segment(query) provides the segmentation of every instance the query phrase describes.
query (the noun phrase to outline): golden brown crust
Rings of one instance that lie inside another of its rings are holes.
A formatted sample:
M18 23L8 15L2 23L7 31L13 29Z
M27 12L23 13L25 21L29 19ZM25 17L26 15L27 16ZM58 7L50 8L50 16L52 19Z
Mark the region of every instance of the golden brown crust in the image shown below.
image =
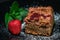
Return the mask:
M53 15L53 11L52 7L48 6L49 7L31 7L29 8L29 12L27 16L24 20L26 23L25 32L28 33L36 35L43 35L47 36L51 35L51 30L52 32L54 18Z

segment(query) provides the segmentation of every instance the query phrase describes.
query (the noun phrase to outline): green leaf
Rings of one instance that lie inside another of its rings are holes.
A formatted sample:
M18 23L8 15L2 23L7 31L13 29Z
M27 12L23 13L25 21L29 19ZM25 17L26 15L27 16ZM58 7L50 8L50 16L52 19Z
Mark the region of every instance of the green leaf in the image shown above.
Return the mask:
M24 8L20 8L19 10L20 12L24 10Z
M21 14L18 12L17 12L13 15L18 16Z
M19 10L19 14L21 15L18 15L22 17L18 18L23 20L21 20L22 22L23 23L24 18L27 16L28 12L29 11L24 8L21 8Z
M20 12L21 16L26 16L27 15L27 11L22 11Z
M17 12L19 8L19 6L17 2L15 0L12 4L12 6L10 8L10 13L13 14L12 12Z
M28 11L28 10L21 8L20 8L19 12L20 10L20 14L23 18L24 17L27 15Z
M7 29L9 21L11 21L13 19L7 12L5 15L5 24Z
M19 16L16 16L16 20L17 19L22 21L22 18L19 14Z

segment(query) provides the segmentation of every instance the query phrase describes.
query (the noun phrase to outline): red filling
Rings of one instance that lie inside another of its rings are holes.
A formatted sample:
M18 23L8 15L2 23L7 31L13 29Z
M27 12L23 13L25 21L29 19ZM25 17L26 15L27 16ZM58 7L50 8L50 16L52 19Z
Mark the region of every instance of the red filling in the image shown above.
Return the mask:
M31 15L30 19L33 20L35 17L37 21L41 15L42 17L43 15L44 19L47 17L51 17L51 15L48 15L46 16L42 14L34 13L35 14Z
M46 17L51 17L51 15L47 15Z
M38 19L40 15L41 14L35 13L33 15L32 14L30 18L32 21L35 17L36 18Z

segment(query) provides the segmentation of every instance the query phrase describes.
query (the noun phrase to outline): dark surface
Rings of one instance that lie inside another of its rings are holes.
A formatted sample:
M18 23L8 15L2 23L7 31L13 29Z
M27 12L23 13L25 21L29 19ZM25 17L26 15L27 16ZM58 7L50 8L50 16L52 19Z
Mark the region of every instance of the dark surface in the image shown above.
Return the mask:
M21 37L20 36L14 36L9 34L10 34L6 28L4 28L4 16L5 16L5 14L7 11L9 11L9 8L13 2L14 0L9 0L9 1L2 1L2 2L0 2L0 24L3 26L0 26L0 40L11 40L11 36L13 39L17 40L17 38L19 39L19 37L20 37L21 39L24 40L25 37L24 36L21 36ZM60 13L60 1L59 0L17 0L17 2L19 3L20 7L30 7L30 6L52 6L53 7L54 11L58 12L58 13ZM60 29L59 27L59 25L57 26L56 29ZM58 37L58 40L60 36ZM18 37L16 38L16 37ZM24 37L22 38L22 37ZM57 20L58 21L58 20ZM60 23L60 22L59 22ZM56 32L56 31L55 31ZM57 39L56 39L57 40Z
M17 0L20 6L20 7L24 7L37 6L42 6L40 5L45 6L52 6L53 7L55 11L60 12L60 1L58 0ZM5 1L5 2L2 0L4 2L0 2L0 20L4 22L4 16L7 11L9 11L9 8L14 0Z
M36 6L42 6L40 5L44 6L47 6L48 5L53 7L55 11L60 12L60 1L58 0L17 0L20 6L21 7L25 7L26 6L27 7L34 6L38 5ZM4 16L5 12L9 11L9 8L14 0L5 1L5 2L2 0L2 2L0 2L0 20L4 22Z
M45 36L38 36L40 35L36 36L30 34L26 34L24 31L23 29L20 34L16 36L11 34L8 30L8 29L5 28L3 23L2 26L0 24L0 40L60 40L60 14L56 12L55 11L54 16L55 24L53 30L52 35L47 37ZM24 26L23 25L23 27L24 27Z
M5 2L10 0L0 0L0 3Z

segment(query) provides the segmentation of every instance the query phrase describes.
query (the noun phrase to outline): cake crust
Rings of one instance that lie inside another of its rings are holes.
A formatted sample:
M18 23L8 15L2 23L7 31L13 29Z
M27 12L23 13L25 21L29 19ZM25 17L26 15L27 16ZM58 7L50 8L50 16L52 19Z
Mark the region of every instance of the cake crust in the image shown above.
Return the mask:
M53 27L54 22L53 11L52 7L48 6L49 7L30 7L29 10L28 14L26 18L24 20L26 23L25 28L25 32L30 34L39 35L47 36L51 35Z

